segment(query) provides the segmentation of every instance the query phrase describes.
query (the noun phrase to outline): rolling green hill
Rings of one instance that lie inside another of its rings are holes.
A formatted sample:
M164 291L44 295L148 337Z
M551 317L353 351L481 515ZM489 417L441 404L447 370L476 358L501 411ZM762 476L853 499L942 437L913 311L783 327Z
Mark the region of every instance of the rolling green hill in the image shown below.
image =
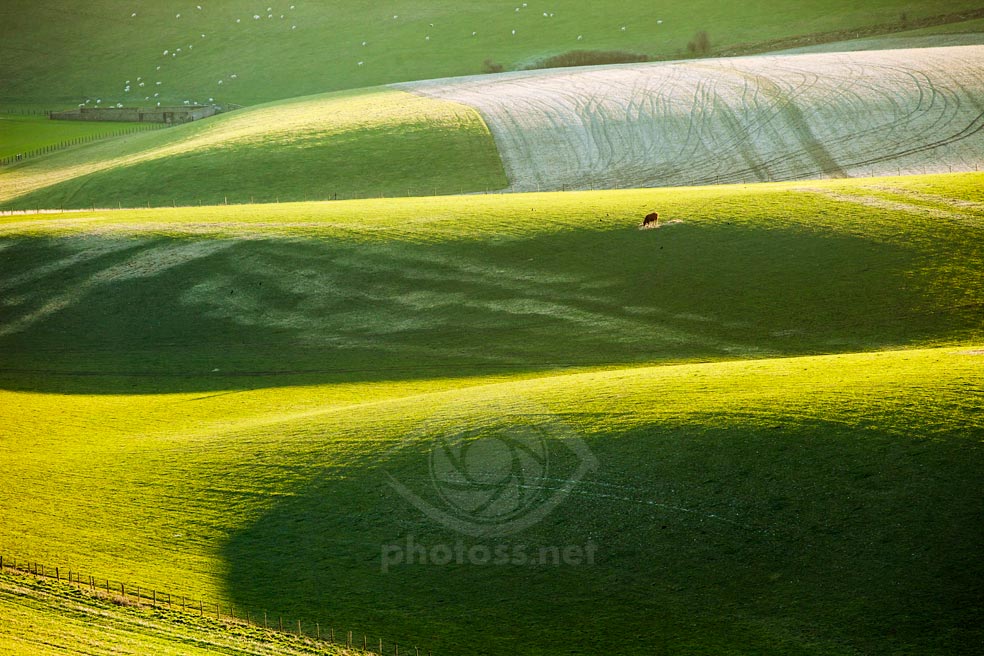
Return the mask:
M248 104L400 81L480 73L486 59L514 69L574 49L627 50L664 58L681 56L697 30L707 30L714 51L730 51L754 44L835 31L862 31L872 26L902 27L902 13L910 25L926 17L980 8L979 1L954 0L944 6L923 0L874 0L862 3L839 0L810 2L763 0L732 5L708 0L656 4L635 0L612 3L567 0L523 3L501 0L466 3L429 0L315 3L302 0L270 0L262 5L241 1L138 4L121 0L94 0L83 7L23 0L7 0L0 9L0 105L75 104L87 98L131 104L190 100Z
M259 106L151 133L133 135L72 148L0 169L0 207L47 208L184 205L312 200L386 194L392 196L443 194L503 188L508 183L488 128L475 110L456 103L425 98L401 91L382 88L319 95Z
M0 552L260 609L277 609L448 653L598 653L971 654L982 639L982 351L984 175L968 174L796 184L91 212L0 219L0 470L15 473L0 490ZM658 230L636 230L641 216L656 208L666 222ZM497 518L514 505L523 509L511 534Z

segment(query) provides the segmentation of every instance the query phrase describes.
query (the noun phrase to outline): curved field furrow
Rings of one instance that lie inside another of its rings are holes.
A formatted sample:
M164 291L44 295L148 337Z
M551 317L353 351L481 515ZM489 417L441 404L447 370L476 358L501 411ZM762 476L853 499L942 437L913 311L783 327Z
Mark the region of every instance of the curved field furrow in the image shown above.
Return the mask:
M484 116L500 150L513 190L590 189L632 186L660 186L977 170L984 161L984 45L866 52L770 56L527 72L400 84L400 88L473 106Z

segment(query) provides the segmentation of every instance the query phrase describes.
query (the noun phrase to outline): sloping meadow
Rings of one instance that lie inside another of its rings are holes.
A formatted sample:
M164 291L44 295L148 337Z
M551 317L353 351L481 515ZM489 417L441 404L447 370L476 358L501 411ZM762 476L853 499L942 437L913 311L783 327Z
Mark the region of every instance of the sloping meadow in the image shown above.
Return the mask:
M496 149L482 118L472 109L452 102L438 101L396 90L379 88L306 97L237 111L208 120L77 147L6 168L0 175L0 205L5 209L191 206L364 197L445 194L503 188L507 184Z
M539 194L72 213L51 217L7 217L0 221L0 467L11 475L0 492L0 547L11 554L261 611L265 609L450 653L677 652L844 653L957 653L980 641L981 389L984 283L982 175L965 175L675 190ZM661 227L639 231L641 217L657 209Z

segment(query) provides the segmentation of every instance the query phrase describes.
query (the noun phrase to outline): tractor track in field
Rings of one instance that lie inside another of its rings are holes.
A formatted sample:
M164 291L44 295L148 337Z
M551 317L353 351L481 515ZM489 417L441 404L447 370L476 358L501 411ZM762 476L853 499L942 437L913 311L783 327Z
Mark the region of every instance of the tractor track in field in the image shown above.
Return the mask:
M784 55L607 66L511 73L400 84L396 88L473 106L485 118L500 151L513 191L523 191L693 185L976 170L984 163L984 46L956 47L800 55Z

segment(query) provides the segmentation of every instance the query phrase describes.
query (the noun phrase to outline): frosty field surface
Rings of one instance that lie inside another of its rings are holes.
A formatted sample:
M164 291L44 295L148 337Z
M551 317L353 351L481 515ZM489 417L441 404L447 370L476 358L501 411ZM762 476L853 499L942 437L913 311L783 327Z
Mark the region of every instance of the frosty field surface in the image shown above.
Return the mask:
M494 135L514 191L522 191L683 185L976 170L984 159L984 45L824 54L767 56L525 72L402 84L398 88L470 105L479 110Z

